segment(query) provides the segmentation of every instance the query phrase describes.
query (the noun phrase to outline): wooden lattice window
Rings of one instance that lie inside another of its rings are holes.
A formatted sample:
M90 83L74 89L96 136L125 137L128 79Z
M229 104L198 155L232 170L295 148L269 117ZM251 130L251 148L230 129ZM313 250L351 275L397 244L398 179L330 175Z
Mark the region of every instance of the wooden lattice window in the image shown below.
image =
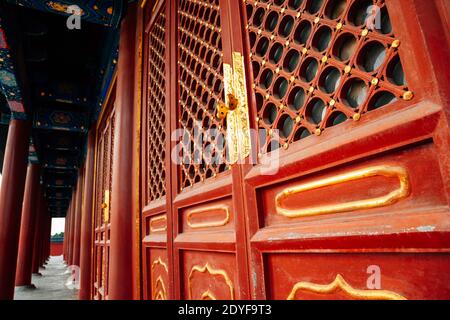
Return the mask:
M178 24L178 67L179 101L178 115L179 127L185 130L182 139L183 149L181 153L182 161L179 172L181 189L214 176L228 169L226 162L226 152L225 139L214 140L214 137L224 136L226 130L224 121L216 118L216 112L218 104L224 101L223 84L222 43L219 0L208 0L202 1L180 0L177 14ZM204 151L210 149L210 153Z
M166 188L165 184L166 178L165 164L166 126L166 109L165 88L166 84L165 73L165 55L166 51L165 44L165 27L166 21L164 5L154 22L149 33L148 42L148 59L147 100L146 115L147 119L146 123L147 127L146 141L147 151L147 162L146 160L147 169L146 203L162 198L166 193Z
M261 151L270 151L279 147L288 148L291 143L313 134L319 135L327 128L351 119L358 121L365 113L401 99L410 100L412 95L407 86L398 52L400 42L395 38L384 1L366 0L245 0L246 14L246 29L248 36L253 77L253 88L255 96L257 112L257 128L265 130L266 134L260 143Z

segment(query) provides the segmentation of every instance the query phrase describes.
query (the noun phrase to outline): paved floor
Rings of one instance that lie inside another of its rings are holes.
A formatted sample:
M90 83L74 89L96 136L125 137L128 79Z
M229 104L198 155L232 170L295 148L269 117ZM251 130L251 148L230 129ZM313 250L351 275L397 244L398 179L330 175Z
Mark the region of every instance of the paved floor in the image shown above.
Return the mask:
M40 269L41 276L33 275L32 282L36 287L35 289L23 288L16 288L15 293L15 300L76 300L78 295L78 290L66 285L66 283L70 276L70 272L67 271L67 267L63 260L63 256L52 256L44 269Z

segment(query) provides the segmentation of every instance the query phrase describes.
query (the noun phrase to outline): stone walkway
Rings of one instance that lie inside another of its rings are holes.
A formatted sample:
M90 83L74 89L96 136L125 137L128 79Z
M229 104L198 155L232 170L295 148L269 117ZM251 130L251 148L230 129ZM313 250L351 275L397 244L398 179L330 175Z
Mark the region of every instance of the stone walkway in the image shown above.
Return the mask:
M15 293L15 300L76 300L78 297L78 290L68 288L65 284L71 274L67 272L67 267L63 260L63 256L51 256L44 270L42 267L39 271L43 276L33 275L32 282L36 287L35 289L23 288L16 288Z

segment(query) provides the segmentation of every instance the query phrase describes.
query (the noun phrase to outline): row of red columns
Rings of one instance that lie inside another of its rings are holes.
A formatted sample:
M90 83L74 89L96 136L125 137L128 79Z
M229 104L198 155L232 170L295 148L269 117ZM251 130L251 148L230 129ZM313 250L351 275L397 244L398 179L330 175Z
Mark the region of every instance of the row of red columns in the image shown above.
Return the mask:
M89 133L86 159L84 167L80 170L77 182L72 194L72 199L70 203L66 217L63 250L63 258L67 265L78 267L79 273L74 275L78 278L74 280L79 282L79 298L83 300L90 299L91 274L92 220L93 181L94 173L95 134L95 129L91 129Z
M112 205L111 214L111 230L109 272L109 299L139 299L139 291L136 286L138 276L133 265L139 253L132 244L140 240L135 238L135 223L133 205L138 205L132 201L136 198L134 186L136 182L134 176L129 172L134 172L135 155L134 151L139 149L135 144L139 137L135 129L136 105L135 101L136 97L134 84L138 75L135 71L137 57L136 52L139 36L136 31L136 25L138 8L136 4L130 6L129 11L121 26L120 37L117 80L115 137L113 167L111 198ZM80 173L77 185L73 193L66 220L64 246L64 259L68 265L79 266L80 299L91 299L91 270L93 226L93 187L94 181L95 127L89 132L87 157L84 168Z
M12 119L9 126L2 175L2 182L0 188L0 300L13 299L15 286L32 286L31 279L32 272L38 273L40 268L48 258L50 237L51 219L44 197L43 189L40 183L40 164L28 164L28 155L31 124L28 120Z
M40 182L40 165L31 163L27 165L28 155L28 144L30 132L30 122L23 120L13 119L10 124L5 152L2 181L0 193L0 300L13 299L15 286L33 287L32 280L32 274L39 274L39 268L43 267L50 254L51 216L44 195L44 189ZM84 169L80 174L67 215L65 233L64 258L68 265L80 266L81 274L80 289L80 299L90 299L90 277L92 216L91 212L92 196L92 181L94 169L95 130L91 130L89 137L87 160Z
M13 119L10 123L4 158L0 196L0 299L13 299L15 285L31 285L31 272L38 273L40 268L49 256L49 247L51 220L39 181L39 165L30 165L27 169L28 150L31 127L30 121ZM129 13L122 23L117 78L115 145L113 167L110 259L109 280L110 284L109 295L110 299L130 299L140 297L136 285L138 277L133 266L140 252L131 244L140 239L135 239L134 208L135 190L131 194L136 178L129 172L134 172L135 143L139 137L135 127L136 111L134 107L136 97L134 84L138 75L135 71L139 36L136 31L136 15L139 7L135 4L130 6ZM91 291L92 225L92 211L95 143L95 127L89 133L87 158L73 191L72 198L66 217L63 258L67 265L79 266L80 299L89 299ZM25 179L28 183L25 189Z

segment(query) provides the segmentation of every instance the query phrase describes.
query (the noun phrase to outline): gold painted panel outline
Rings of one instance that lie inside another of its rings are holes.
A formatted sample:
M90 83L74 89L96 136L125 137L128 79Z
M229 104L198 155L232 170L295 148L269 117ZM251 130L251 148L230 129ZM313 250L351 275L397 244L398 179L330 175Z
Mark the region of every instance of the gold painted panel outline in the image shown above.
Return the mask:
M166 215L162 215L150 219L149 225L150 231L151 232L160 232L165 231L167 230L167 219ZM159 227L155 227L152 225L156 222L159 222L160 221L165 221L166 223L164 226Z
M229 207L226 205L213 205L215 206L210 206L198 209L194 209L189 211L187 214L186 220L187 224L190 228L198 228L217 227L226 225L230 220L230 216ZM225 212L225 218L221 220L195 223L194 224L191 220L194 215L200 215L200 214L209 212L214 210L220 210Z
M226 271L222 269L215 269L210 266L208 262L202 267L198 265L193 266L190 272L188 279L189 299L192 300L192 277L195 272L205 273L208 272L209 274L214 276L219 275L223 277L230 291L230 300L234 300L234 288L233 283L229 277ZM203 292L201 298L204 299L207 297L214 298L215 300L215 296L208 290Z
M292 289L287 298L287 300L294 300L297 292L299 291L303 291L321 294L331 294L336 292L340 290L348 295L353 298L363 300L406 300L406 298L399 294L391 291L385 290L366 290L356 289L349 285L339 273L334 280L334 281L328 284L319 284L308 282L299 282L294 285Z
M404 167L396 166L381 165L379 166L374 166L352 171L334 176L305 183L291 187L285 189L276 195L275 202L276 212L281 215L292 218L319 215L374 208L390 205L401 199L406 198L410 193L410 185L408 173ZM365 178L373 176L397 177L400 184L398 188L383 196L363 200L359 200L341 203L306 208L294 209L288 209L283 207L284 200L295 194L324 187Z

